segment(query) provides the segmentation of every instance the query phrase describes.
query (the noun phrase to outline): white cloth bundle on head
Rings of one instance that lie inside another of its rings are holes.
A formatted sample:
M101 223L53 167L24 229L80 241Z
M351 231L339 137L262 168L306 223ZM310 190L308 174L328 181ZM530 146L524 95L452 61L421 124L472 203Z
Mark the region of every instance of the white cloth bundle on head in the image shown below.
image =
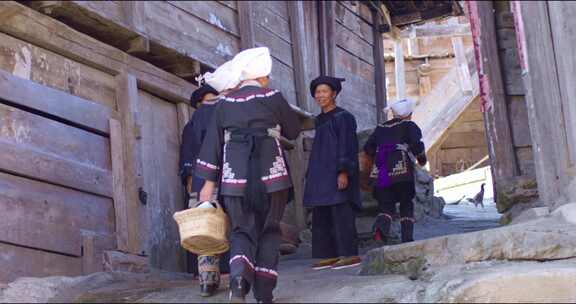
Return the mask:
M386 110L391 109L394 115L394 116L401 117L406 117L413 113L415 105L415 104L414 100L408 99L404 99L397 101L385 109Z
M251 80L267 76L271 73L272 67L272 60L269 49L266 47L258 47L245 50L237 54L232 60L234 67L234 69L240 71L240 81Z
M240 82L240 70L236 68L236 67L232 59L223 64L219 67L213 72L209 72L205 73L203 77L206 83L211 86L220 93L226 90L231 89L237 86Z

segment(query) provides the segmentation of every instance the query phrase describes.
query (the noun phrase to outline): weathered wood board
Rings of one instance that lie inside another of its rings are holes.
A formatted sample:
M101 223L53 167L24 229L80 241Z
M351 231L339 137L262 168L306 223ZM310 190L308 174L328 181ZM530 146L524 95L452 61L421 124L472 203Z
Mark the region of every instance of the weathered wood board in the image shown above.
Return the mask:
M265 46L269 48L272 56L273 57L291 69L293 67L293 63L291 47L291 43L286 41L271 33L269 29L259 25L254 25L254 34L255 40L257 45Z
M372 65L374 64L373 52L372 45L363 40L356 35L352 32L338 23L336 23L336 34L335 38L337 46L341 47L350 53L356 56L362 60Z
M82 275L82 259L30 249L0 242L0 267L3 271L0 271L0 282L7 283L11 282L20 277L36 277L59 276L77 276Z
M291 43L291 35L290 30L289 17L286 10L285 15L280 15L275 11L268 5L262 5L261 6L259 2L255 2L253 6L255 19L254 23L267 31L268 35L278 38L287 43ZM287 3L282 3L284 8ZM283 1L277 1L280 2L285 2Z
M576 59L566 53L572 53L576 44L576 34L571 30L576 24L573 16L576 12L576 8L573 3L549 2L551 29L554 34L553 36L555 55L559 77L562 100L562 108L565 130L567 152L567 165L573 168L576 166L576 90L573 80L576 73Z
M148 38L161 44L169 48L174 49L214 68L228 60L239 51L239 41L236 37L209 24L189 13L180 9L172 4L164 2L146 2L147 20L145 25Z
M83 99L52 88L46 87L36 83L13 75L1 69L0 70L0 98L16 105L39 111L98 132L105 133L109 133L109 127L106 121L110 118L115 117L118 113L106 106Z
M194 86L186 81L137 58L130 56L118 49L105 44L93 38L79 32L52 18L13 1L0 2L0 11L9 10L16 12L5 22L0 23L0 31L22 40L59 54L77 62L85 64L110 74L115 75L124 70L132 73L137 77L139 84L158 95L178 101L184 101L188 100Z
M38 116L23 111L6 105L0 105L0 117L1 125L0 140L4 149L0 156L0 167L4 170L88 192L110 197L112 193L110 165L109 143L106 138Z
M151 266L165 270L176 271L182 271L184 263L183 252L179 244L179 236L176 223L173 218L173 213L184 208L183 189L178 174L179 146L180 139L177 110L176 106L140 90L139 95L141 121L147 121L142 127L142 155L144 190L147 194L147 203L144 209L145 217L142 222L147 223L148 230L141 232L147 234L148 243L147 247Z
M104 198L7 174L0 172L0 231L0 242L7 242L33 248L66 254L78 257L82 255L82 243L81 230L88 230L101 234L111 235L115 233L114 210L111 199Z
M368 43L373 45L374 37L373 39L372 29L371 25L344 6L342 2L338 2L335 7L335 11L336 21L349 30Z
M220 29L234 35L234 36L239 37L240 35L237 22L237 13L235 9L217 1L167 1L172 5L176 6L182 10L187 12Z
M74 61L52 52L35 46L7 35L0 33L0 69L4 70L24 79L28 79L40 84L89 100L100 103L112 109L116 109L114 94L114 84L112 76L96 69Z

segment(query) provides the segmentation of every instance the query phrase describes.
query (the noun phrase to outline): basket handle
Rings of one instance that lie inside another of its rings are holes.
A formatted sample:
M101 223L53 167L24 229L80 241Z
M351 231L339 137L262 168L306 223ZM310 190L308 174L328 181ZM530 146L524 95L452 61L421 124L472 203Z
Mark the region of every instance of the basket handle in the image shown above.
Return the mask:
M210 201L210 203L214 204L218 210L223 210L222 206L221 205L218 201ZM201 202L197 202L196 206L194 207L196 207L205 202L207 201L203 201Z

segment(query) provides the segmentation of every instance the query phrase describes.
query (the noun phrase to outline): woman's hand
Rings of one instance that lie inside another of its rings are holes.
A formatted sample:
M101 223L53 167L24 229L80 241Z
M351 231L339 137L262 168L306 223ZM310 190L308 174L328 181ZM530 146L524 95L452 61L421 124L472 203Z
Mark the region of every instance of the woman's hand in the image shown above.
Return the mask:
M192 185L193 179L192 181L192 176L188 176L186 179L186 189L188 194L191 194L192 192Z
M209 201L213 198L212 197L215 187L215 182L211 181L206 181L200 192L199 202Z
M348 186L348 174L345 172L341 172L338 176L338 189L341 190L345 190Z

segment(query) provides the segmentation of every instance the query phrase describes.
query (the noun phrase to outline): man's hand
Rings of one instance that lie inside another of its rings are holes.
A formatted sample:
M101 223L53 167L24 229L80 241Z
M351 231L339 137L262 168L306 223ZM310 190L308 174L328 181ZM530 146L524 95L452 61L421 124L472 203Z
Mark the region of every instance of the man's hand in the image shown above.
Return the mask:
M338 176L338 190L345 190L348 186L348 174L345 172L341 172Z

